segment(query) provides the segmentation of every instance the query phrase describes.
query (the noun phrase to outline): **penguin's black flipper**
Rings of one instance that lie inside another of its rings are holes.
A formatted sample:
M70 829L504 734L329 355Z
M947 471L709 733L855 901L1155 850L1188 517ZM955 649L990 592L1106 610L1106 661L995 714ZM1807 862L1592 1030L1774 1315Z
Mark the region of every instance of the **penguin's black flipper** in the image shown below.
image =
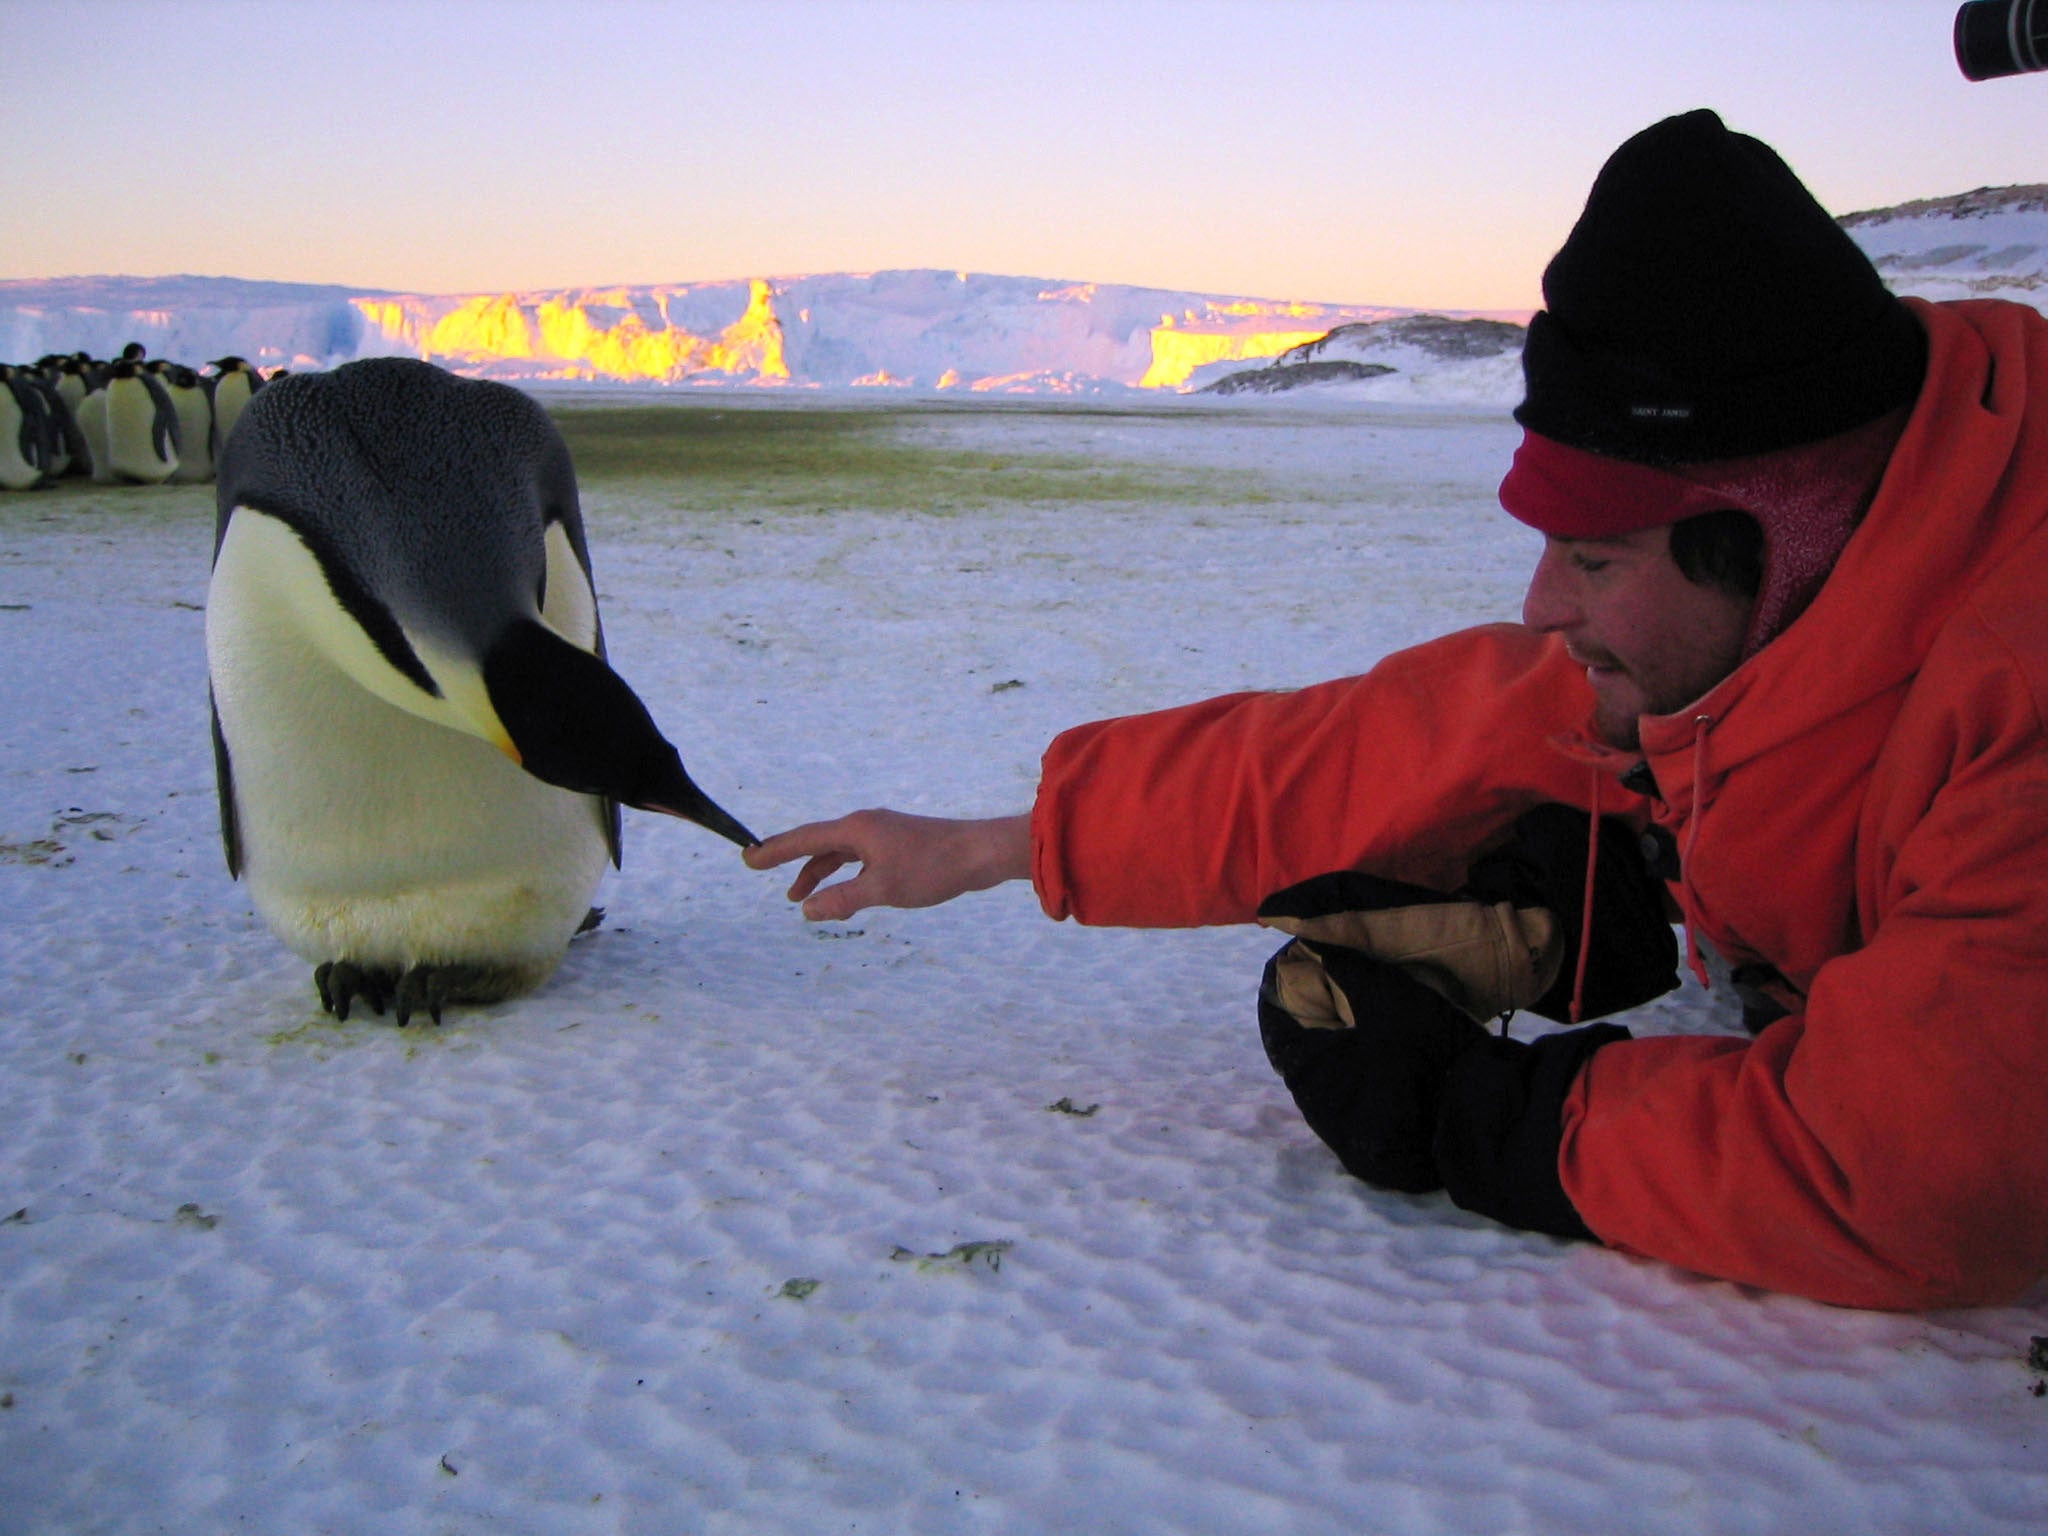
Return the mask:
M168 392L155 375L146 373L139 376L153 403L152 444L158 460L176 463L183 450L182 427Z
M609 859L614 868L622 868L623 826L621 807L616 799L607 796L602 800L601 814Z
M231 758L210 687L209 698L221 833L226 860L231 879L240 879L242 861L238 819L234 800Z

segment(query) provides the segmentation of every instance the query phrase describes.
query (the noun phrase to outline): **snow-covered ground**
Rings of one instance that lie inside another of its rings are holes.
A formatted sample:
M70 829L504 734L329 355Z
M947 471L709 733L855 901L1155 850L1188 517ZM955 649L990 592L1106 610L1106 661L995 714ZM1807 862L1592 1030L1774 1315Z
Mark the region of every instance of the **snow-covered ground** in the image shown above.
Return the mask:
M1024 887L814 927L709 834L629 812L626 863L601 895L610 915L537 996L411 1028L321 1016L303 968L258 924L219 856L201 649L211 490L72 487L0 499L0 1533L1081 1533L2040 1532L2048 1514L2048 1404L2026 1359L2048 1303L1913 1318L1832 1310L1490 1225L1435 1199L1381 1194L1348 1179L1302 1126L1260 1053L1251 998L1270 934L1104 932L1046 922ZM1147 411L936 412L904 423L919 438L1216 471L1216 504L1003 505L936 516L876 511L672 513L658 487L585 490L611 651L710 792L760 831L873 803L965 815L1023 808L1045 740L1069 722L1341 673L1448 626L1514 614L1531 542L1491 505L1514 435L1503 417L1294 403ZM1690 989L1634 1021L1642 1028L1725 1028L1712 998Z

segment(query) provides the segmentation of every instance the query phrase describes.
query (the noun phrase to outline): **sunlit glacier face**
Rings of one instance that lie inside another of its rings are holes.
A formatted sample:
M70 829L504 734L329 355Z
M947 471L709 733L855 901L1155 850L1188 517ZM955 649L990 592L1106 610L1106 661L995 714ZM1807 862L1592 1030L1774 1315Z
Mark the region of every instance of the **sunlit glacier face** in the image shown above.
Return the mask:
M1175 317L1168 314L1151 332L1152 362L1138 385L1149 388L1175 388L1184 384L1196 370L1212 363L1231 361L1262 361L1274 358L1292 348L1318 340L1332 328L1328 325L1308 330L1245 330L1197 324L1183 328Z
M1399 312L1382 307L1226 298L1106 284L1047 285L1040 280L943 271L891 271L689 285L452 296L364 296L350 301L365 331L358 351L423 356L458 369L507 377L848 387L958 389L977 392L1069 392L1108 385L1177 391L1202 368L1221 362L1266 360L1326 334L1335 326Z
M571 291L536 295L490 294L453 299L365 298L352 301L377 340L391 350L408 351L458 368L528 362L530 375L677 382L703 374L768 381L789 379L771 284L758 278L747 285L746 305L737 318L706 335L668 310L669 289Z

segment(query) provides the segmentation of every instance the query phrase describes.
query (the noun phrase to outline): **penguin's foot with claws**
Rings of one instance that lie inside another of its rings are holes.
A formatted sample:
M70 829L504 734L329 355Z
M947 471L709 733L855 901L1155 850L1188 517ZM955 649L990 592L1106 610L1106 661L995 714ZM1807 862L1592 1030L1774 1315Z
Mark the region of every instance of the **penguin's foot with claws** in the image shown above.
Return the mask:
M347 1021L354 1003L361 1001L381 1018L397 989L400 973L393 967L358 964L350 960L324 962L315 968L313 980L323 1009L341 1021Z
M465 965L419 965L405 969L343 960L323 963L314 971L314 981L323 1009L340 1021L346 1021L355 1002L363 1002L379 1017L394 1003L397 1027L407 1027L414 1013L422 1010L439 1026L445 1005L493 1001L505 995L502 974L489 968Z

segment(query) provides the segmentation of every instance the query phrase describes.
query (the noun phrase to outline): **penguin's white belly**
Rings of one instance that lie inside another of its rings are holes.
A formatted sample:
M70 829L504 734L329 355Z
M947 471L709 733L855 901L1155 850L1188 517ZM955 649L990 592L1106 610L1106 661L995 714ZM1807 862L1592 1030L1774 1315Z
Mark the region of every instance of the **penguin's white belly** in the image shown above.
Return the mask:
M145 484L163 483L179 466L177 452L168 439L158 435L156 402L141 380L115 380L104 390L107 419L108 459L117 477Z
M73 414L87 448L89 475L95 484L113 484L119 479L112 465L106 390L98 389L83 395Z
M202 389L192 388L173 391L171 399L179 423L181 443L177 465L169 477L173 483L203 483L215 477L211 446L212 410Z
M45 476L45 466L34 458L26 441L28 423L11 390L4 384L0 384L0 488L15 490L29 489L39 484Z
M358 684L309 641L301 611L237 560L237 519L230 526L208 602L207 643L215 705L229 752L243 873L260 914L283 942L312 963L338 959L395 966L462 964L504 970L507 993L536 984L552 970L586 913L608 859L600 803L533 779L488 743L400 710Z
M213 405L212 451L216 457L220 451L252 395L245 374L231 373L222 376L216 386Z

